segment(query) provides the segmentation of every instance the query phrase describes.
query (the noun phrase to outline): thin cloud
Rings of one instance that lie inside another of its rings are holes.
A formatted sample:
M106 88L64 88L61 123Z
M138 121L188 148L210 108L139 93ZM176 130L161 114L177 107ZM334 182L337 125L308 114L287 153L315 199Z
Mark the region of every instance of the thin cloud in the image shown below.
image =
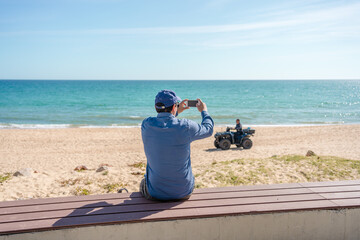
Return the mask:
M201 34L224 33L259 30L294 27L309 24L329 23L331 21L345 19L358 14L360 10L360 3L354 3L356 4L347 5L323 10L319 10L308 12L279 20L240 24L213 25L207 26L170 27L137 28L127 28L105 29L75 30L24 31L10 32L1 32L0 35L4 36L21 35L98 35L120 35L143 34Z
M202 42L196 42L186 43L189 45L216 48L227 48L248 46L261 45L272 45L295 44L307 44L317 42L323 42L342 39L353 39L360 38L359 31L360 33L360 26L337 27L321 25L316 27L308 28L296 28L283 30L281 29L275 30L275 29L263 31L255 31L237 36L226 37L214 39L209 39Z

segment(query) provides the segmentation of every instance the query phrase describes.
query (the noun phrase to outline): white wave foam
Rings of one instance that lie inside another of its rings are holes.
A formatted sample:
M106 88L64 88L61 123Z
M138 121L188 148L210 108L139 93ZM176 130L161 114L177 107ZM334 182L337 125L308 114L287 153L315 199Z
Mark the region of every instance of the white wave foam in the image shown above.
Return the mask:
M144 117L133 115L135 116L129 116L129 119L144 119Z
M93 125L79 126L79 128L138 128L142 126L140 125L113 125L115 124L107 126Z
M329 123L322 123L304 124L258 124L250 125L252 124L243 125L243 128L252 127L250 128L263 127L295 127L314 126L319 126L338 125L347 125L358 124L356 123L352 123L336 122L333 122ZM235 124L215 124L216 127L235 127Z
M0 129L55 129L76 128L138 128L141 126L139 125L131 125L133 126L125 125L116 125L116 124L105 126L107 125L84 125L64 124L8 124L0 123Z
M76 128L140 128L142 124L134 125L119 125L115 124L109 125L85 125L63 124L18 124L4 123L0 123L0 129L53 129ZM358 124L356 123L333 122L329 123L325 123L303 124L277 124L279 125L271 124L253 124L255 125L249 124L243 125L243 128L252 127L250 128L263 127L292 127L315 126L338 125L345 125ZM216 124L215 122L215 127L235 127L235 124Z
M0 124L0 129L42 129L59 128L68 128L72 125L68 124Z

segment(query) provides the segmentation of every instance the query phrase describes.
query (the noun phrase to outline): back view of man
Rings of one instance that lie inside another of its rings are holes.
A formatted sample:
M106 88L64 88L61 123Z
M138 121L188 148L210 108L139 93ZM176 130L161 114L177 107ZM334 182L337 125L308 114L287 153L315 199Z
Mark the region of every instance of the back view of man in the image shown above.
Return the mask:
M152 200L172 200L185 199L189 198L194 188L194 177L192 172L190 154L190 142L212 136L214 123L207 111L206 104L199 99L196 106L202 117L202 121L201 125L193 121L186 119L179 119L175 117L188 108L185 104L187 100L182 101L172 90L162 90L157 95L155 99L155 108L158 114L157 117L151 117L144 119L141 128L142 136L147 162L146 174L140 185L140 191L145 198Z

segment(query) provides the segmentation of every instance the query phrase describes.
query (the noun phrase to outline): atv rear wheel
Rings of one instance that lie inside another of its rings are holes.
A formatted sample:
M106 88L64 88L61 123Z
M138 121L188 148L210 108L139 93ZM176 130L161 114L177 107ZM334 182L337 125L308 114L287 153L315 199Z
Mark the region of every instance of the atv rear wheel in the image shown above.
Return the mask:
M219 144L220 148L223 150L228 150L230 148L231 144L230 140L226 139L222 139Z
M219 143L218 144L217 140L214 141L214 145L216 148L220 148Z
M242 142L242 147L245 149L250 149L251 148L253 143L252 143L251 139L247 138L245 138Z

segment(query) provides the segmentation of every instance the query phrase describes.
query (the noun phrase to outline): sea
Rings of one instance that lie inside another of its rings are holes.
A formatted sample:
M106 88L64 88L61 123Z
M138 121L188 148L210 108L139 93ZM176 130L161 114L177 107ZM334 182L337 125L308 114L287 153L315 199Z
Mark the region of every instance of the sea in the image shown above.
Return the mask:
M360 80L248 80L230 81L226 80L192 81L188 80L170 81L131 80L127 81L90 80L0 80L0 129L33 128L115 128L138 127L144 118L157 115L154 106L155 95L161 90L170 89L174 91L183 99L194 99L199 98L206 103L209 112L217 126L229 126L234 125L237 118L241 119L242 124L246 126L280 126L350 124L360 124ZM177 117L182 118L188 118L200 123L202 118L196 108L190 108Z

